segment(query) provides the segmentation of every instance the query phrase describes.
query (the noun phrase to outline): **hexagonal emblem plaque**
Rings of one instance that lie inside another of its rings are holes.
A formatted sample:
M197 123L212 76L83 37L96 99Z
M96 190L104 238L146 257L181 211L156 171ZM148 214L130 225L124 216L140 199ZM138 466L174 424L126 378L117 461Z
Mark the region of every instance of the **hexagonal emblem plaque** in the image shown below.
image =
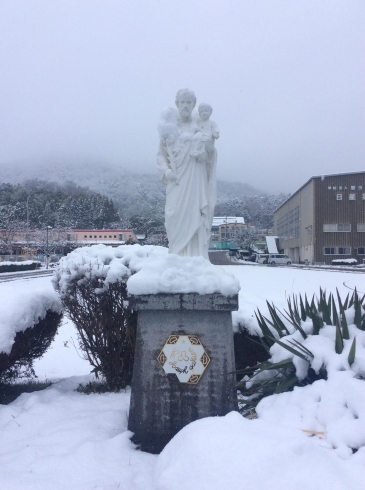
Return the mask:
M199 339L196 335L170 335L166 342L157 359L164 370L170 382L177 383L197 384L209 363L210 359Z

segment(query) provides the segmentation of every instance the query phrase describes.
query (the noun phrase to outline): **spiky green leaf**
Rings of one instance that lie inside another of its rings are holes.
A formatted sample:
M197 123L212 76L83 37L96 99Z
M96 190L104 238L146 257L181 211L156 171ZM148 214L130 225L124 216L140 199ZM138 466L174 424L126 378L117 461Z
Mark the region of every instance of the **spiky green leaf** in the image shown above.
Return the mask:
M303 296L299 295L300 306L301 314L301 320L304 321L305 321L307 317L306 310L306 309L303 302L302 297Z
M343 350L344 346L341 330L338 322L336 325L336 330L335 347L335 351L337 354L341 354Z
M282 393L288 390L291 386L295 384L298 380L297 376L294 374L292 374L292 375L284 379L283 381L279 382L274 392L274 394L277 394Z
M331 305L332 307L332 325L336 325L337 324L339 320L339 316L338 315L336 306L334 296L332 295Z
M268 326L267 325L260 312L259 310L257 315L256 311L255 310L255 315L258 323L264 336L266 341L270 346L274 345L274 341L272 339L272 333Z
M276 339L275 338L275 342L293 354L303 359L304 360L308 361L308 356L304 354L299 350L294 348L287 344Z
M342 336L344 340L348 340L350 338L349 333L349 331L346 316L344 310L343 313L341 315L341 322L342 332Z
M350 366L352 365L355 359L356 351L356 337L354 337L349 353L348 358L348 362Z

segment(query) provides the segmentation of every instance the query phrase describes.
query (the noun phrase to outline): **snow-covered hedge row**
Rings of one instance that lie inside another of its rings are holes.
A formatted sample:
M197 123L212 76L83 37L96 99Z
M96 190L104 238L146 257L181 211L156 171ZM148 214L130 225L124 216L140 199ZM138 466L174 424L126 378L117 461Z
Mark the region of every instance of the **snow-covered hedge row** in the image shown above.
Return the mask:
M18 377L34 375L32 366L35 359L42 356L51 343L55 335L62 316L61 309L61 304L57 295L50 287L39 287L30 289L29 284L19 283L16 288L12 286L3 286L0 307L0 383L10 381Z
M47 311L52 311L60 314L62 310L62 306L58 297L51 287L36 287L31 289L28 283L18 282L16 289L12 286L3 286L1 290L0 315L0 353L10 354L16 333L20 332L32 327L41 319L45 318Z
M335 259L331 261L331 264L334 265L355 265L357 264L357 260L352 258L350 259Z
M34 270L42 265L39 261L26 260L28 261L16 262L6 261L0 262L0 273L11 272L21 271Z
M55 276L58 289L61 296L67 294L70 284L77 277L79 281L88 280L93 278L100 279L100 292L107 289L108 285L120 281L127 281L128 293L132 295L166 293L185 293L192 292L203 294L221 293L225 295L232 295L238 293L240 286L236 278L222 269L214 266L201 257L181 257L174 254L168 254L167 248L156 246L124 245L115 248L99 244L89 247L78 248L61 259Z

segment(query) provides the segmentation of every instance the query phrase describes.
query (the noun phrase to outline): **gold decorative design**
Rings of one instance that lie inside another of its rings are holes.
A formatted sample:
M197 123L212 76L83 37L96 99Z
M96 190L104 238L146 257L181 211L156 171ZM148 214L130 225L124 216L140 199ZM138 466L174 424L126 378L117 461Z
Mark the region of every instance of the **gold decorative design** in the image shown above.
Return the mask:
M158 357L157 358L157 359L161 365L162 366L164 365L167 359L167 358L163 351L161 351Z
M210 359L207 353L205 351L204 354L202 356L200 360L204 367L205 368L206 368L210 361Z
M201 343L198 337L194 335L189 335L188 337L192 345L201 345Z
M191 375L188 381L188 384L197 384L199 381L201 377L201 375Z
M168 338L157 358L170 383L176 383L197 384L200 380L206 368L210 361L210 359L197 335L185 335L172 334Z
M177 340L178 342L179 336L180 335L173 335L169 336L169 337L166 343L167 344L176 344Z

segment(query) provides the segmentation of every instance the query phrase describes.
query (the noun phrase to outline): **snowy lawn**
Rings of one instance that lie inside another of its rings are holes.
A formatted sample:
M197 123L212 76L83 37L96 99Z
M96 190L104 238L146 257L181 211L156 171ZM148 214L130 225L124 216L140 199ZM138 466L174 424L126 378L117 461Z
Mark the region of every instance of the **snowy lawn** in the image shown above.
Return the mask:
M61 327L52 347L35 366L39 378L58 379L57 383L42 392L22 395L10 405L0 407L0 428L2 435L0 454L0 488L6 490L19 489L152 489L169 490L183 485L191 490L245 488L252 490L315 490L319 488L335 490L360 490L364 488L365 466L364 447L352 455L337 452L322 436L304 432L302 425L304 406L314 415L322 394L326 395L326 409L320 416L333 424L339 419L341 428L349 434L354 432L347 409L339 413L332 409L331 396L338 392L351 390L351 380L335 384L315 394L309 392L315 385L265 399L259 412L261 418L249 421L234 412L222 418L209 418L194 422L185 428L176 436L158 457L137 451L128 439L127 424L129 393L86 395L74 391L80 382L86 383L89 379L90 365L80 358L70 341L77 338L72 324L67 321ZM359 291L365 291L365 275L358 273L301 270L248 265L224 267L238 278L241 284L240 309L234 316L235 325L239 322L251 329L255 329L254 310L258 307L266 313L266 298L279 307L285 306L288 294L302 292L310 296L319 291L319 287L335 293L336 286L343 297L355 285ZM21 300L22 287L50 287L50 277L6 283ZM354 406L365 406L365 381L362 397L354 402ZM362 409L353 419L364 417ZM5 285L0 284L0 296Z

